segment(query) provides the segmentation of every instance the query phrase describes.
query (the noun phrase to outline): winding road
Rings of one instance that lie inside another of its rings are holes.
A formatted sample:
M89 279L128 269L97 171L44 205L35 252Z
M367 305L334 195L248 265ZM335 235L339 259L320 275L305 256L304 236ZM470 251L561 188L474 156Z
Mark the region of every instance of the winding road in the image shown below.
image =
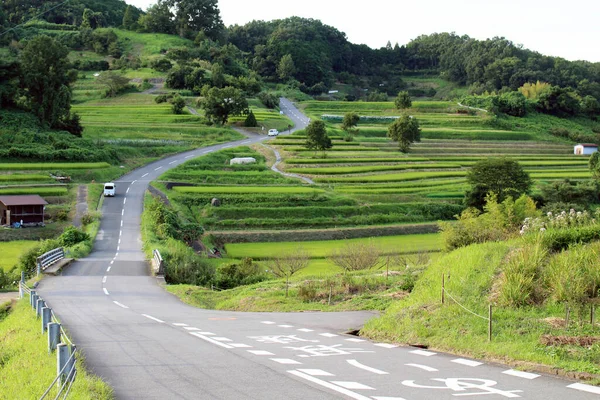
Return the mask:
M198 309L184 304L163 289L151 275L142 250L140 223L144 195L149 183L167 170L196 157L225 148L262 142L266 137L252 136L242 140L200 149L166 158L134 171L117 181L117 196L104 200L102 221L92 254L72 264L61 276L44 278L37 290L59 317L86 358L86 366L113 386L117 399L335 399L339 398L381 400L453 399L460 397L551 399L599 399L600 388L546 376L513 370L504 366L489 364L425 350L373 342L346 333L359 327L374 314L367 312L326 313L241 313ZM309 120L288 101L282 98L280 107L294 122L297 128L305 127Z

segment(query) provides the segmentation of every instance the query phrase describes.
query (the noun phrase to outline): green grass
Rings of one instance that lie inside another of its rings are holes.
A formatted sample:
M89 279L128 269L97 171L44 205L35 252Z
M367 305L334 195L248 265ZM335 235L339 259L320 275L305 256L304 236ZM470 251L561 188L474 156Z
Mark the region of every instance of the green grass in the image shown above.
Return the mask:
M0 174L0 183L24 182L33 181L53 181L49 175L33 174Z
M47 337L40 333L41 328L40 321L35 318L35 314L29 305L28 297L16 303L10 314L0 321L0 361L0 374L2 381L0 388L0 398L11 399L38 399L56 377L56 353L49 354L47 348ZM77 364L77 377L72 387L69 398L78 399L108 400L113 399L112 389L105 383L97 377L91 375L87 373L79 360ZM57 394L56 386L49 394L49 398L54 398Z
M68 189L64 187L16 187L12 188L0 188L0 195L23 195L36 194L42 196L64 196L68 194Z
M338 182L343 183L359 183L363 182L367 183L376 182L398 182L433 178L431 179L457 177L461 177L466 176L467 171L440 171L436 172L416 172L396 173L376 175L372 175L353 177L320 178L315 179L316 182L329 182L334 183Z
M263 186L259 187L253 186L217 186L195 187L187 187L179 186L173 188L174 191L182 193L259 193L277 193L294 194L317 193L323 192L323 190L306 187L275 186Z
M0 170L9 171L38 170L63 170L86 169L101 169L110 167L110 164L103 162L96 162L94 163L0 163Z
M343 249L344 245L351 243L363 242L372 240L381 250L383 254L396 254L429 251L439 251L442 246L441 236L438 234L420 234L418 235L406 235L355 239L328 241L287 242L267 243L250 243L228 244L225 247L228 257L239 258L249 257L255 259L268 259L281 254L292 251L300 247L304 249L309 253L311 258L327 258L333 250Z
M0 257L0 268L7 272L13 268L17 263L21 254L38 244L38 241L11 241L9 242L0 242L0 254L2 254L2 257Z
M458 168L461 166L457 164L446 164L442 163L430 164L416 164L387 165L381 166L347 167L333 167L311 168L289 168L285 170L289 172L297 173L301 174L322 175L354 174L384 171L409 170L420 169L435 169Z
M125 51L131 55L142 56L157 56L169 48L178 47L188 47L193 45L192 41L180 37L176 35L161 34L155 33L139 33L131 31L111 28L116 34L121 42L125 44Z

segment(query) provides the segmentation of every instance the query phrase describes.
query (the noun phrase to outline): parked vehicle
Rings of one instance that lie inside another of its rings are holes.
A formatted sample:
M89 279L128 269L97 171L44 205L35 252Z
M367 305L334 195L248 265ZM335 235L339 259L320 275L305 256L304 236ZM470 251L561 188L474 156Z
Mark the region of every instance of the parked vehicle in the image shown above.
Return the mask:
M278 136L279 132L277 129L270 129L268 132L268 136Z
M115 195L116 190L116 186L114 183L110 182L104 184L104 196L107 197L114 197Z

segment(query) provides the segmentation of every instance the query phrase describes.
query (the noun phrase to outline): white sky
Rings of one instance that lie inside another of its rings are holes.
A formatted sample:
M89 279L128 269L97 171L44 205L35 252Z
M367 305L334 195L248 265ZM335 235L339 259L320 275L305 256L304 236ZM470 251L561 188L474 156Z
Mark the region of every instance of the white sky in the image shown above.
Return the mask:
M571 60L581 59L600 63L600 0L416 0L411 1L393 0L278 0L218 0L222 18L226 25L243 24L253 20L271 20L297 16L317 19L345 33L352 43L363 43L375 48L383 47L389 39L393 45L397 42L402 45L419 35L437 32L455 32L460 35L466 34L474 38L481 39L502 36L518 44L546 55L558 56ZM156 0L125 0L129 3L145 9Z

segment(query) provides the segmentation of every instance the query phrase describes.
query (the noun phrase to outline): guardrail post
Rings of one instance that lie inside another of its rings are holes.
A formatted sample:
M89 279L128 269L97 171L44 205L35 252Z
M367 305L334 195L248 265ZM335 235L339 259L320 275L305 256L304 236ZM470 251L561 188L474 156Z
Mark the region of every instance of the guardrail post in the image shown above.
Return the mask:
M47 326L51 321L51 309L48 307L44 307L43 306L41 315L42 319L41 324L42 322L42 329L41 331L43 335L46 331L48 327Z
M61 341L61 337L60 324L51 322L47 325L48 329L48 346L49 352L51 352L55 350L60 343Z
M69 348L69 360L67 364L66 373L66 377L68 381L73 381L74 377L75 369L75 362L76 360L74 355L77 349L75 345L70 345Z
M25 272L23 271L21 271L21 278L19 282L19 298L22 299L24 298L24 290L23 286L25 283Z
M30 304L33 309L37 306L37 302L38 296L34 290L31 291Z
M66 377L68 373L68 369L67 364L70 358L69 349L68 345L60 343L57 347L57 374L59 377L58 385L61 387L65 381L65 377Z
M44 300L40 298L39 297L36 303L36 318L37 318L41 317L42 311L42 310L46 305Z
M36 263L36 274L39 276L41 273L42 265L41 267L41 262L38 260Z

